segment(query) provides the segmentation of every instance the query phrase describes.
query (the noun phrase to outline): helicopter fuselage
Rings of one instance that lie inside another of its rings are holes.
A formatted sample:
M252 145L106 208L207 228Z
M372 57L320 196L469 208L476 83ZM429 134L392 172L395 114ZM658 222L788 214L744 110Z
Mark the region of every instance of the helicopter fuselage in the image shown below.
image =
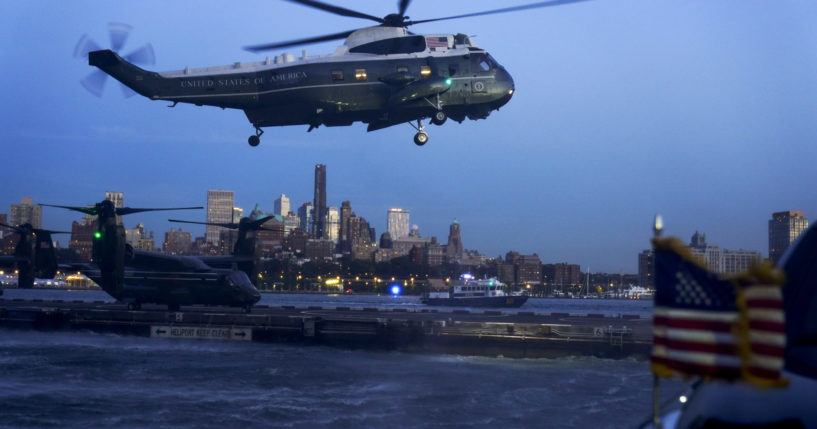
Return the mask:
M89 54L89 63L98 67L145 97L156 100L241 109L256 128L287 125L332 126L350 125L358 121L367 123L370 131L401 123L432 117L438 112L459 122L465 119L482 119L509 101L514 91L513 81L509 73L485 51L474 46L466 35L410 35L386 38L370 37L357 44L349 43L355 34L332 55L297 58L286 53L260 62L160 73L145 71L127 62L112 51L94 51ZM384 29L376 27L368 29L370 33Z

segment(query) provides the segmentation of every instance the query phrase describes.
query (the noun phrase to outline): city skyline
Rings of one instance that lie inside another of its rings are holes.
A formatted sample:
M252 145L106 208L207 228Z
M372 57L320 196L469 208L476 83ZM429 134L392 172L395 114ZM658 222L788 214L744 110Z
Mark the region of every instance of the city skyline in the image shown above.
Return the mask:
M234 9L193 1L122 3L32 1L6 4L0 20L0 61L5 66L0 88L8 100L0 119L5 149L18 161L4 164L0 203L7 206L28 195L45 204L84 205L99 202L105 190L124 192L127 207L203 206L206 189L232 189L246 214L257 202L270 212L275 197L285 192L294 207L311 200L314 165L328 165L327 200L337 208L345 200L380 233L385 230L383 211L390 207L406 207L424 236L447 237L452 218L461 222L465 247L493 257L511 250L540 256L543 261L568 261L608 272L635 272L637 254L649 246L653 215L663 214L667 233L686 238L698 229L723 248L768 251L767 219L772 212L800 210L813 219L817 212L811 184L816 182L817 90L813 83L817 62L817 30L811 22L817 11L815 2L720 1L716 2L585 2L515 13L429 23L411 27L422 34L468 34L511 74L515 84L514 99L484 120L428 126L430 141L420 149L410 141L415 131L406 124L368 133L364 124L341 127L267 127L260 146L249 148L246 137L253 131L243 112L154 101L139 97L123 98L118 83L109 78L101 98L88 93L79 82L95 70L72 53L84 33L107 49L109 22L124 22L134 27L121 52L126 55L149 41L154 47L157 63L144 68L158 72L259 61L267 57L242 51L243 46L337 32L368 25L365 21L335 16L287 2L249 1ZM441 3L415 0L407 12L414 20L496 8L495 2ZM205 221L204 212L149 214L131 220L158 232L169 230L168 216ZM396 4L350 0L342 5L379 16L394 12ZM63 231L78 217L45 208L43 227ZM342 41L337 41L268 53L331 54Z

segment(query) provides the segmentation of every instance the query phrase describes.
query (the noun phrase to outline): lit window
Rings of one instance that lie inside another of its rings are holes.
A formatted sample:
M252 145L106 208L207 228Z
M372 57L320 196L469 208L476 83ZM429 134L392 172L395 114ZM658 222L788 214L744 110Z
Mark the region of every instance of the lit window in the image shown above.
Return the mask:
M366 80L367 78L367 74L365 69L356 69L355 72L355 76L356 80Z
M333 81L343 80L343 71L341 70L334 70L332 71L331 72L331 76Z
M426 77L430 76L431 74L431 70L430 66L424 65L422 67L421 65L420 72L421 76Z
M407 73L408 71L408 67L406 66L398 66L397 68L397 72L400 73Z

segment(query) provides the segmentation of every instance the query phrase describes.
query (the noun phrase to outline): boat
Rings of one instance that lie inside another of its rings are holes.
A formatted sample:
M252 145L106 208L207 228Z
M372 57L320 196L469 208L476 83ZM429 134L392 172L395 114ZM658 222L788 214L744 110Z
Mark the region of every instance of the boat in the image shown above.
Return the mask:
M474 279L469 274L464 274L457 283L453 284L446 291L433 291L426 294L420 299L423 304L436 306L469 307L507 307L516 308L521 306L529 299L525 293L506 293L506 285L496 278L482 279Z

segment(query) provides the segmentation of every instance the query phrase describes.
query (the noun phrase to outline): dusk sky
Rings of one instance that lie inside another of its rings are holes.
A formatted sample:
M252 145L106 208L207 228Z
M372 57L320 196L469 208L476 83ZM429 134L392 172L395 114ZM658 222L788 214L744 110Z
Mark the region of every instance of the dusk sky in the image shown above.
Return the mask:
M768 252L767 223L773 211L802 210L813 223L817 217L817 2L805 0L600 0L521 12L422 24L410 28L415 33L466 33L509 70L517 86L512 101L487 119L427 127L431 139L423 148L413 145L414 130L407 124L367 133L365 124L308 131L306 126L266 128L258 148L246 144L253 128L241 111L151 101L139 96L124 98L117 82L110 78L101 99L87 92L78 82L95 69L72 54L83 33L108 49L108 22L124 22L134 28L121 53L127 54L149 41L156 54L155 72L264 60L265 55L245 52L243 46L314 36L368 26L369 21L342 17L278 0L236 1L6 1L0 7L0 90L4 96L0 125L4 158L0 189L0 214L27 195L37 203L84 205L100 202L107 190L124 192L126 207L205 206L207 189L235 190L236 204L248 213L257 202L268 213L281 192L291 198L293 209L312 198L314 164L327 164L327 201L338 208L345 199L382 234L390 206L408 209L421 234L445 242L452 219L460 221L465 247L493 257L511 250L538 254L544 263L571 262L596 272L637 273L637 253L649 247L653 216L662 213L667 233L687 241L697 229L722 248ZM467 13L529 2L414 0L406 13L414 20ZM137 214L124 219L128 228L142 221L162 242L170 217L204 221L203 211ZM397 1L337 1L345 7L380 16L397 11ZM65 230L82 215L53 208L43 208L44 227ZM294 54L330 54L342 41L287 49ZM203 235L204 227L184 226L195 235Z

